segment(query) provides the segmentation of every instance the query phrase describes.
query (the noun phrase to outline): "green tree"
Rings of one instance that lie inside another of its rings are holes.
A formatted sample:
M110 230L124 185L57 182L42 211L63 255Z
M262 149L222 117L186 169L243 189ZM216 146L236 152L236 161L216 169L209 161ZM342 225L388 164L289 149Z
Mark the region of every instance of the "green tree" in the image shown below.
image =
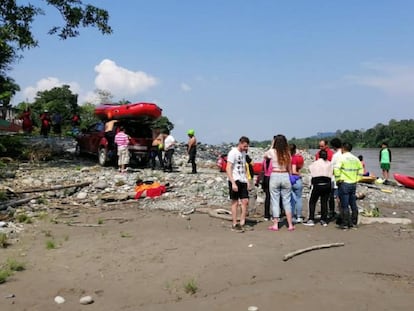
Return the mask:
M20 88L15 82L12 78L4 77L0 75L0 100L1 118L5 120L6 114L6 110L10 107L10 103L11 99Z
M34 103L31 106L33 113L38 116L46 109L51 113L59 112L64 120L70 120L70 119L74 113L79 111L79 107L77 103L77 99L78 95L72 93L69 85L64 85L61 87L55 87L50 90L42 91L37 93Z
M20 53L24 50L33 48L38 46L38 41L34 36L32 32L32 27L36 17L46 14L39 6L35 6L29 3L25 4L19 3L15 0L0 0L0 74L2 89L5 89L7 85L3 85L3 81L14 81L8 75L12 65L17 59L21 57ZM112 33L112 28L108 25L109 15L107 11L89 4L85 4L80 0L43 0L46 4L55 8L63 20L63 26L52 26L48 33L52 35L56 35L62 40L79 36L79 28L93 27L97 28L102 34L108 34ZM14 84L8 84L10 87L9 91L13 96L15 92Z
M174 124L165 116L161 116L153 122L152 127L153 130L158 129L161 131L166 131L164 130L172 131L174 127Z
M32 26L36 17L46 14L41 8L28 3L26 5L22 4L18 4L16 0L2 0L0 7L0 42L1 50L5 57L1 59L3 67L18 57L18 52L25 49L29 49L37 46L38 42L32 32ZM78 36L80 27L94 27L104 34L108 34L112 33L112 28L108 25L109 15L107 11L89 4L85 4L80 0L43 0L46 4L55 8L62 17L64 24L61 26L52 26L48 33L52 35L56 35L61 39L65 39Z
M86 127L91 124L99 121L99 119L94 115L95 105L91 103L86 103L82 105L79 108L81 123L80 127L82 128Z

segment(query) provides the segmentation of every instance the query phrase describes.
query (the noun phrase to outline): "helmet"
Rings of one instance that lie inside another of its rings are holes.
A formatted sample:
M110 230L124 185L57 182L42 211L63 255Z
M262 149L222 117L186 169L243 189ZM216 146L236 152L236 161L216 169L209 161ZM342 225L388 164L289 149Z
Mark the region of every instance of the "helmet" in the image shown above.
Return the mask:
M195 133L194 129L189 129L187 132L188 135L194 135Z

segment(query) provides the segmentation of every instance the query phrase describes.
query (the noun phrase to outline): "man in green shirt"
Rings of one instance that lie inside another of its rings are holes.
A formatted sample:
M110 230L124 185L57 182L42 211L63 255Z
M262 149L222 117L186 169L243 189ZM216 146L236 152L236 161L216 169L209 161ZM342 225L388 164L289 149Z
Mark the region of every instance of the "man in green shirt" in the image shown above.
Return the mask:
M338 161L334 163L334 174L336 183L338 187L338 193L340 200L342 224L339 226L343 229L356 226L358 222L358 208L356 204L356 186L358 181L362 178L363 172L363 167L359 159L351 153L352 147L351 143L344 142L342 145L342 156L338 158ZM350 216L349 207L350 207L352 213Z
M384 185L388 183L389 174L391 159L391 151L388 147L388 144L385 142L383 142L381 148L379 155L379 159L381 170L382 168L382 173L384 181Z

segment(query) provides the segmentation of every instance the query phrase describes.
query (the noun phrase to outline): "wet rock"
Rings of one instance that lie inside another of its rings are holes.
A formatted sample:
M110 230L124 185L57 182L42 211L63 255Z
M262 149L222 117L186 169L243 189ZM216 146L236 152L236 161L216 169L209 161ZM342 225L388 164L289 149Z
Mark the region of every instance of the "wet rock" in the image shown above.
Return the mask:
M87 198L88 194L87 192L79 192L76 197L78 199L82 200Z

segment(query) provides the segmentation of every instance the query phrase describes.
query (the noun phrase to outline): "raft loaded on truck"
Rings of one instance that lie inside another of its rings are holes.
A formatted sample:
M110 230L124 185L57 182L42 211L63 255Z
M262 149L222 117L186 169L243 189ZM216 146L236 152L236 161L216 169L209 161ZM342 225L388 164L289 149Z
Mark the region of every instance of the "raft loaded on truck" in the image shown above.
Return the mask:
M103 166L115 161L117 157L116 145L114 143L114 137L119 130L120 125L125 126L125 131L130 137L130 143L128 148L130 153L131 163L135 162L140 165L144 165L148 163L153 135L151 127L152 122L162 116L162 109L153 103L134 103L125 105L107 104L103 104L96 107L94 113L102 121L92 124L87 128L82 130L80 134L76 137L77 144L76 149L76 154L88 154L97 155L99 164Z

